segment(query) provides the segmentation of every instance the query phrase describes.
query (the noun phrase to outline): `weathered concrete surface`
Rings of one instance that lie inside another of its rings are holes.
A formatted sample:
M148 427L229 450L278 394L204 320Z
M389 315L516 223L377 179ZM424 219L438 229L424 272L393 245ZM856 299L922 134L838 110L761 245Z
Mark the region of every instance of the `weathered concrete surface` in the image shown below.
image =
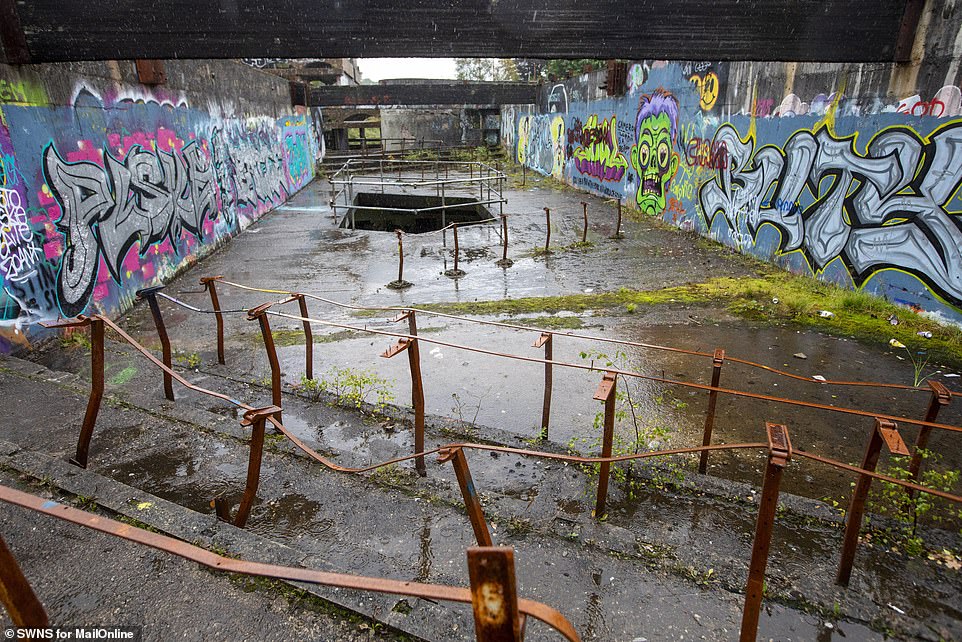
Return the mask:
M675 490L650 483L630 502L620 487L613 488L607 522L591 519L594 479L574 466L471 451L467 454L496 542L516 547L522 594L559 608L589 640L731 639L737 629L756 509L757 488L692 474ZM626 223L627 241L608 241L614 219L592 219L593 250L559 252L544 259L523 254L543 241L542 202L568 215L554 218L558 246L580 237L578 196L545 188L510 194L513 269L490 266L499 255L494 228L465 230L461 248L478 248L478 257L464 265L469 275L455 282L439 274L447 257L439 236L406 237L406 277L416 285L401 294L381 287L395 276L393 234L335 230L324 205L325 194L310 190L167 288L170 293L206 307L206 294L179 295L204 274L222 274L241 283L305 291L366 304L389 305L631 287L654 288L704 279L707 265L713 274L750 275L764 267L693 244L686 236L645 223ZM463 549L473 541L451 470L429 459L427 479L416 478L408 464L365 478L329 472L272 437L249 530L338 570L464 585ZM880 629L919 639L958 638L960 578L933 562L903 558L880 547L861 547L851 589L838 589L831 583L841 536L838 514L823 503L788 497L778 519L767 582L771 595L760 633L766 639L881 639ZM211 521L209 499L222 492L236 501L241 491L247 455L243 432L231 407L177 389L177 403L163 401L159 376L125 345L109 341L107 379L113 402L106 404L93 439L90 471L189 508ZM460 440L532 445L540 407L540 373L442 350L432 353L425 342L422 353L431 413L427 447ZM54 370L11 359L3 361L3 397L21 411L9 424L9 441L62 458L72 453L85 398L86 350L54 347L36 358ZM343 465L365 465L411 451L410 412L388 407L383 417L335 408L289 394L303 371L303 346L292 340L281 350L286 379L285 422L305 441ZM263 405L271 397L262 380L267 372L257 329L240 314L229 315L227 366L215 365L212 318L180 312L166 301L163 306L181 364L198 357L200 364L183 370L191 380L253 404ZM679 304L625 318L584 317L611 336L716 342L738 336L742 324L711 305L692 310ZM772 364L781 367L787 351L803 344L828 377L853 367L864 378L903 376L905 365L853 343L846 364L831 364L827 351L847 349L845 343L833 339L823 356L817 350L824 337L773 330L739 339L746 352L776 341ZM393 342L387 337L351 337L316 345L316 372L332 367L375 367L397 382L397 398L406 399L404 358L385 361L375 356ZM446 609L445 626L429 626L432 610L420 603L405 617L393 610L396 599L356 600L354 608L431 639L466 639L472 628L466 612ZM560 380L548 449L561 449L569 436L585 436L597 406L589 400L598 378L589 376L564 384ZM437 336L536 356L528 337L421 319L425 339ZM651 401L650 413L690 428L704 399L691 399L690 410ZM735 405L721 412L719 430L745 429L768 418ZM757 484L760 455L733 461L712 458L718 475L741 469L743 478ZM311 302L312 315L392 330L382 317L358 317ZM220 288L223 307L241 309L279 296ZM143 305L126 319L126 328L156 350L156 337ZM483 394L480 426L463 425L449 400L454 392L464 398L463 419L471 421L475 394ZM648 368L677 373L683 364L646 356ZM796 476L798 489L814 482L793 461L785 482ZM19 467L44 475L35 455L20 455ZM577 349L559 337L559 356L578 360ZM645 468L641 477L655 483L659 469ZM614 210L591 198L589 212ZM692 433L679 430L678 441L688 443ZM819 422L811 418L795 440Z

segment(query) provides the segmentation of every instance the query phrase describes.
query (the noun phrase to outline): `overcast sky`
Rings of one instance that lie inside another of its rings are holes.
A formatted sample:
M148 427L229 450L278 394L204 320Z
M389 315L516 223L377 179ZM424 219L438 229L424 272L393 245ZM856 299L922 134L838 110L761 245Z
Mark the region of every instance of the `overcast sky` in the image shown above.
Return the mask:
M369 79L376 82L383 79L404 78L432 78L455 79L455 60L451 58L369 58L367 59L358 59L357 63L364 78Z

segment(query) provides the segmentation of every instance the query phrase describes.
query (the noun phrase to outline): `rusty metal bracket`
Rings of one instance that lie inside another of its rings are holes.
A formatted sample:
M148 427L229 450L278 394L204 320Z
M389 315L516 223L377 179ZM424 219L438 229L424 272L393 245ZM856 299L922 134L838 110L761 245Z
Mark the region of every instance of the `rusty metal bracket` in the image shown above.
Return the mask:
M477 640L505 642L523 642L524 630L525 619L518 610L517 586L513 553L510 547L469 547L467 554L476 636Z
M391 358L404 351L409 348L412 342L410 339L404 338L400 338L396 344L390 347L378 356L384 358Z
M766 429L770 456L774 458L781 466L785 466L792 459L792 447L787 427L785 425L766 422Z
M90 326L91 318L84 315L78 315L76 318L53 321L42 321L38 323L43 327L50 329L64 329L84 327Z
M609 371L604 374L603 378L594 394L593 399L600 401L608 401L612 396L615 391L617 374Z

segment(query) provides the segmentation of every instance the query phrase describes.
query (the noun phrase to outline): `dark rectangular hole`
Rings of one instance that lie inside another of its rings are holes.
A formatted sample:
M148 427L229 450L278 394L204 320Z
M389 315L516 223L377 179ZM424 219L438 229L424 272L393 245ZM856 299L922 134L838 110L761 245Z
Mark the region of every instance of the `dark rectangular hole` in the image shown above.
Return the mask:
M390 232L399 229L409 233L420 233L438 230L452 223L474 223L490 218L487 208L477 203L477 199L447 196L444 200L444 209L442 213L442 200L439 196L362 192L355 195L352 208L341 222L340 227L350 228L353 215L355 228L359 229ZM437 207L428 211L414 211ZM357 209L370 207L378 209Z

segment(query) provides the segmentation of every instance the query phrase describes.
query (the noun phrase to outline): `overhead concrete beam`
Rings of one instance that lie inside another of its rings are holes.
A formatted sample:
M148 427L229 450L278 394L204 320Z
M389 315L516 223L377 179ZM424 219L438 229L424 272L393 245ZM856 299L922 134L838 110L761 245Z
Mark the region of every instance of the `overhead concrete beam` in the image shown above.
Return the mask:
M537 102L538 85L526 83L475 82L454 81L447 83L410 83L385 85L331 86L316 88L310 91L308 103L312 106L328 107L343 106L372 107L442 105L482 105L499 106L503 104L528 104Z
M0 6L17 6L31 62L118 59L301 57L499 57L837 61L893 61L906 13L907 0L595 0L589 3L575 0L405 0L222 0L201 3L194 0L115 0L108 2L49 0L0 0Z

